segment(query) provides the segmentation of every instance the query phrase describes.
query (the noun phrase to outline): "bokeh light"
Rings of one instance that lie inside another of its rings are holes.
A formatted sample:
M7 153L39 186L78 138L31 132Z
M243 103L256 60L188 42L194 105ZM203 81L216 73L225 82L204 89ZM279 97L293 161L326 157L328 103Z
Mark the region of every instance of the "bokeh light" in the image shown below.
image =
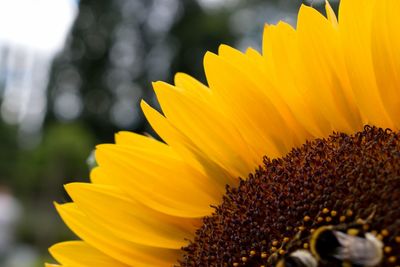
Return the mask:
M202 66L203 56L206 51L217 52L219 43L227 44L244 50L249 46L260 49L263 24L284 20L295 26L297 10L303 2L322 10L323 2L315 0L304 1L296 0L112 0L101 1L89 0L5 0L0 3L0 137L2 141L0 145L0 266L11 267L30 267L43 266L43 262L48 259L47 247L59 241L70 239L73 235L64 225L54 210L53 201L65 203L68 199L61 184L73 181L88 181L89 169L96 164L92 154L96 144L113 142L114 134L120 130L154 134L144 118L139 106L143 98L153 106L158 106L151 85L151 81L162 80L172 83L174 72L185 72L206 82ZM332 0L333 6L337 9L337 2Z

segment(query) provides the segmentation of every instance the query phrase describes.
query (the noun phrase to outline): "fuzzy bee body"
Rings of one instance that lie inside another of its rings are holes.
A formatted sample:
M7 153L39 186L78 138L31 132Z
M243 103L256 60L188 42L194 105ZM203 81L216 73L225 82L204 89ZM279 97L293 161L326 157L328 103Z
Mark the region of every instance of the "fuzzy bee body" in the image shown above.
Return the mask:
M318 265L317 261L313 255L307 250L304 250L300 249L291 253L278 262L277 267L317 267Z
M383 260L383 243L370 233L357 230L358 229L341 229L340 227L328 226L322 226L314 232L310 240L311 250L318 260L322 262L342 263L343 266L351 266L372 267L377 265Z

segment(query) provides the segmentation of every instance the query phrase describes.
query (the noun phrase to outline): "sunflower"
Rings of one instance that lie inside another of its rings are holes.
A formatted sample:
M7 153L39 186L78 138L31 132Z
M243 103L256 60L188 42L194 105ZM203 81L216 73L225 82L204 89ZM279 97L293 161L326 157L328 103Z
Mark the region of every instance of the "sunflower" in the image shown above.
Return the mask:
M216 266L340 266L344 264L362 266L395 266L400 264L400 135L398 131L400 124L400 16L400 0L341 0L338 19L330 6L326 4L326 17L307 5L300 8L296 30L284 22L265 26L262 54L250 48L244 54L226 45L220 46L218 54L206 53L204 63L208 86L182 73L175 75L175 86L156 81L153 86L162 109L162 115L143 101L141 107L148 121L164 142L133 133L119 132L115 144L99 145L96 150L97 167L90 173L91 183L74 183L65 185L73 203L55 205L66 225L82 240L63 242L52 246L49 251L62 266Z

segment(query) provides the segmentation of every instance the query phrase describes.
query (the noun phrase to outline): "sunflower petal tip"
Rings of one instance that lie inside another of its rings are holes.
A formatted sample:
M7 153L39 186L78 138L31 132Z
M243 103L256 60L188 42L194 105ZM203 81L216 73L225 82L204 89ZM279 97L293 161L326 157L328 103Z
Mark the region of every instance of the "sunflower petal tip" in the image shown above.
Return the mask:
M311 12L318 12L314 7L306 5L307 4L301 4L301 5L299 9L298 16L301 17L306 15L304 14L309 14Z
M331 8L331 6L329 0L325 0L325 7L327 7Z
M328 0L325 0L325 9L327 16L328 20L331 21L332 24L336 26L338 25L338 22L337 17L330 4Z
M54 208L55 207L58 211L59 207L63 204L61 204L55 201L53 201ZM54 245L53 244L53 246L54 246Z
M69 193L70 191L75 189L76 188L78 183L76 182L71 182L73 183L64 184L64 186L65 190Z
M216 58L217 60L218 55L212 52L208 51L205 54L204 58L203 63L205 67L206 72L207 71L207 67L211 62L215 62Z
M226 49L232 49L232 47L226 44L220 44L218 48L218 54L222 53L220 52Z
M176 84L179 79L184 77L188 75L182 72L177 72L176 74L175 72L174 79L174 83Z
M207 51L204 56L204 62L205 62L211 58L218 56L214 53L209 51Z
M54 250L54 246L55 247L59 244L57 243L52 245L48 248L48 250L50 253L51 255ZM48 264L47 262L46 264Z
M162 81L154 81L151 83L153 88L155 89L156 87L160 85L161 82L162 84Z
M149 107L149 104L143 99L140 100L140 105L141 109L143 109Z
M100 144L96 145L94 151L96 155L96 151L103 146L103 144Z
M300 10L306 8L311 8L311 7L303 3L300 5L299 11Z

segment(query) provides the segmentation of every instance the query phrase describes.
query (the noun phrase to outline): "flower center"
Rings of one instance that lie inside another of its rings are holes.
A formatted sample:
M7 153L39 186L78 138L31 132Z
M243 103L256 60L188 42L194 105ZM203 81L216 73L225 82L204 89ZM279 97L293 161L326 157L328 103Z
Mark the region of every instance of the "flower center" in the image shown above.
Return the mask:
M271 160L265 156L263 165L246 180L241 180L238 186L234 188L228 186L222 204L216 207L212 215L204 218L202 227L197 230L194 240L188 246L183 248L184 255L179 262L180 266L339 266L345 264L359 266L399 266L400 260L400 133L369 126L362 131L352 135L341 133L333 133L328 139L319 139L305 143L302 147L293 149L286 157Z

